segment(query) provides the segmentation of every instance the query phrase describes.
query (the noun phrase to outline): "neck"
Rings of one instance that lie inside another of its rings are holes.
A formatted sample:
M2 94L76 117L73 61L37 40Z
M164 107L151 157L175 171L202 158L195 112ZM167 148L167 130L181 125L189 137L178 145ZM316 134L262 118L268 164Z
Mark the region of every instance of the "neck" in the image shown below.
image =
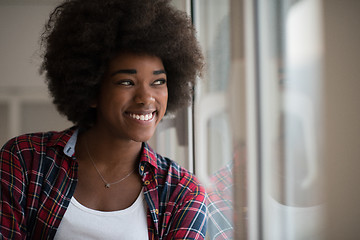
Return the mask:
M142 142L129 141L125 141L121 139L113 137L95 129L90 129L79 136L79 145L81 150L79 151L83 159L84 158L89 158L88 153L86 149L86 144L91 156L99 167L107 171L106 169L111 170L130 171L137 166L142 146Z

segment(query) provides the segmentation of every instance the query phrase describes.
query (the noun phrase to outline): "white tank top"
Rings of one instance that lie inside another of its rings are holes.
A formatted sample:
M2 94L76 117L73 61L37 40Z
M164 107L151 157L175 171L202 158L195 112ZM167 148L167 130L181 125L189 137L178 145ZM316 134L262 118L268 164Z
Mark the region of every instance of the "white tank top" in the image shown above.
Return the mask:
M65 214L55 235L55 240L76 240L102 239L113 240L111 239L121 240L131 240L148 239L148 234L146 212L146 204L144 199L143 190L136 200L130 207L123 210L106 212L94 210L81 205L73 196Z

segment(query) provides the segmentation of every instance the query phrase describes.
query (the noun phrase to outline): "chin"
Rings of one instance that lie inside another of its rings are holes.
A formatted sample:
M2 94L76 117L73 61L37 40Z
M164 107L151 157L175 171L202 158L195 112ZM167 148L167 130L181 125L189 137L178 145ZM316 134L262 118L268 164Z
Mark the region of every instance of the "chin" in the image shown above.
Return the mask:
M153 135L153 134L146 135L142 134L141 136L133 137L133 141L138 142L146 142L150 140Z

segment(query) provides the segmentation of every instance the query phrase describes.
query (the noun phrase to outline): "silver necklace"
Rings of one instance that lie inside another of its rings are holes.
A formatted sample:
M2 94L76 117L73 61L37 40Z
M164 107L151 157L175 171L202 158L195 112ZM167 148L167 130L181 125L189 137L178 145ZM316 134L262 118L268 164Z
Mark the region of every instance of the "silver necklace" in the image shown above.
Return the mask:
M92 163L97 172L101 178L105 185L103 186L106 188L110 188L110 186L121 182L130 176L135 170L136 169L134 169L124 177L114 182L110 183L106 181L100 172L95 163L89 151L87 141L85 138L85 144L88 155L91 160Z

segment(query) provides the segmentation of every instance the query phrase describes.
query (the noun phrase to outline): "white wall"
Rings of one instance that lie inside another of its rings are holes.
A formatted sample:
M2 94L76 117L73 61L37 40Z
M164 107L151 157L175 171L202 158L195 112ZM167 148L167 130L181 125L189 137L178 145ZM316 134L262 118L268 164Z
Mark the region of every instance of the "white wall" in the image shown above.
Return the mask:
M25 1L18 1L0 1L0 50L1 54L0 59L0 73L1 71L0 87L43 87L44 85L43 77L40 77L38 73L38 68L41 63L38 50L39 50L39 39L45 22L50 12L54 7L54 2L49 0L48 4Z
M40 51L40 36L49 14L59 1L55 0L10 0L12 1L1 0L0 3L0 104L0 145L2 145L11 137L27 132L54 130L60 130L72 125L57 113L48 95L47 88L44 80L44 76L40 76L39 72L39 68L41 64Z

